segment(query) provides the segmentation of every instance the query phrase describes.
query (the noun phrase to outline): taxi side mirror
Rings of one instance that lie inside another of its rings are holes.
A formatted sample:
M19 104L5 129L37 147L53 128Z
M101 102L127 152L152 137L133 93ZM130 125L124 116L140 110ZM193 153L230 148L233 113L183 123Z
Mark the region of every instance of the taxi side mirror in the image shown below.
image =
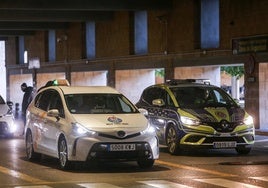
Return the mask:
M160 106L160 107L165 105L165 103L163 99L156 99L152 101L152 104L155 106Z
M47 116L51 117L55 117L57 120L58 122L60 114L58 109L52 109L47 112Z

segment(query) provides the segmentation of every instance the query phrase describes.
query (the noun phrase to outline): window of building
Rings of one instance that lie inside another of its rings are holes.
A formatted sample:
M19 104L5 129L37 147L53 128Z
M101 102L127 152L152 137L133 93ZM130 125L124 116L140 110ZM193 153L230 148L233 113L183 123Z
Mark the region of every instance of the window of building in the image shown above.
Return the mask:
M202 49L213 48L218 48L219 46L219 0L201 0L201 47Z
M48 57L49 62L53 62L56 61L56 34L55 30L49 30L48 33Z
M148 36L147 11L136 11L134 17L134 29L135 47L135 54L138 55L147 54L148 52Z
M94 59L96 55L96 51L95 47L96 49L95 42L95 22L86 22L86 53L87 59Z

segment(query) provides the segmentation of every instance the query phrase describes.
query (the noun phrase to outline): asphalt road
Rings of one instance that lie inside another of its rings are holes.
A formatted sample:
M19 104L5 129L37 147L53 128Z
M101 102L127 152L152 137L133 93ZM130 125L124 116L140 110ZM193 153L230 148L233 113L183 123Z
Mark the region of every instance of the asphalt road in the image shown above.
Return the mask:
M156 161L154 167L150 169L140 169L135 162L120 163L84 164L80 164L70 171L63 171L58 168L57 160L44 156L40 162L30 162L26 160L25 153L24 140L22 136L18 136L12 139L0 138L0 187L33 188L57 188L61 187L84 188L115 188L122 187L135 188L139 187L144 188L158 187L156 188L177 187L236 187L268 187L268 177L267 173L268 161L268 136L257 136L257 140L251 153L245 156L236 154L235 150L206 150L186 152L180 155L173 156L166 152L166 148L161 147L160 159Z

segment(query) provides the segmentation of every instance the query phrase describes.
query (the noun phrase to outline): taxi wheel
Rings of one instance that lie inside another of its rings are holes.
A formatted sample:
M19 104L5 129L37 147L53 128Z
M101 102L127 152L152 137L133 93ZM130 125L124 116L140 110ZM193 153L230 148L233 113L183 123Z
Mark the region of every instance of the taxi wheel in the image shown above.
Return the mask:
M246 155L247 154L251 151L251 147L239 146L241 147L237 147L235 148L238 154Z
M59 160L60 168L65 170L70 169L71 169L71 163L68 159L68 152L67 143L64 137L62 135L59 140L58 152Z
M41 154L35 152L33 148L33 142L32 135L31 131L27 131L25 139L27 140L25 140L26 148L26 155L28 160L32 161L36 160L40 160L41 158Z
M137 162L140 168L151 168L153 165L155 160L151 159L147 159L143 160L138 160Z
M169 153L173 155L177 154L177 152L178 154L180 149L179 146L179 140L177 132L174 126L172 125L173 126L169 126L167 130L166 137L166 141L168 148Z

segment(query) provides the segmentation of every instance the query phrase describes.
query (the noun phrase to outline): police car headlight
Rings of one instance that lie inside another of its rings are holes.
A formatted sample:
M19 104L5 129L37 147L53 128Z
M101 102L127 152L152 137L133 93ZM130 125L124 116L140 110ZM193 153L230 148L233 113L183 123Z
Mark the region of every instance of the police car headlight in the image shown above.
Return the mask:
M85 128L85 127L78 123L72 123L72 129L74 133L74 134L79 135L84 135L88 134L93 135L97 132L91 131L89 130Z
M186 125L199 125L200 123L200 121L195 119L184 116L181 116L181 122Z
M253 125L254 122L252 116L249 116L245 118L243 122L244 122L245 125Z

